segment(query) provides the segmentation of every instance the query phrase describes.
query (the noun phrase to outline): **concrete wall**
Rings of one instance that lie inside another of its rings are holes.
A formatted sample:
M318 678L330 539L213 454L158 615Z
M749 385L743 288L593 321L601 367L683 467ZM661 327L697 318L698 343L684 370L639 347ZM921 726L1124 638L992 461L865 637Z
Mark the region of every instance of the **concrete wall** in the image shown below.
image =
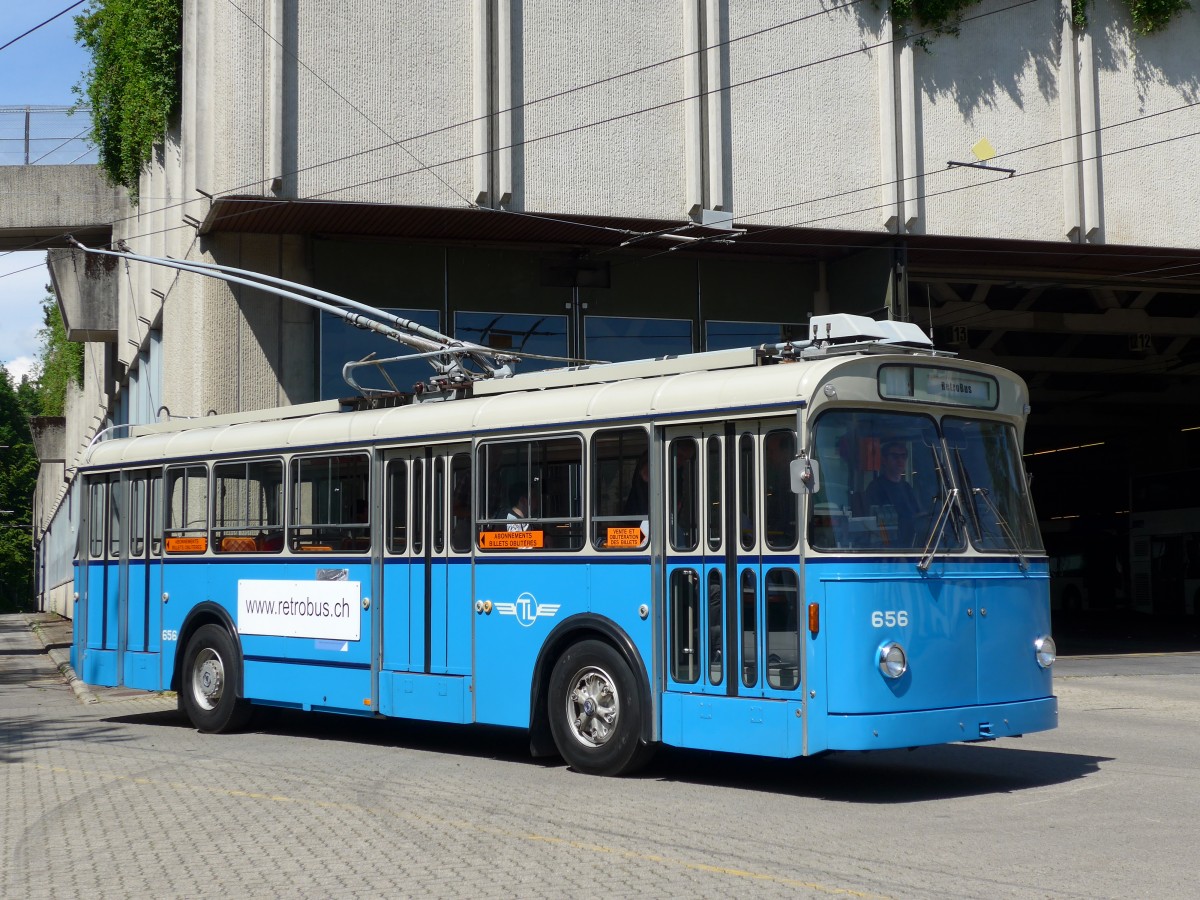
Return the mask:
M128 205L125 190L108 184L96 166L88 165L0 166L0 251L27 249L32 242L43 241L43 246L65 247L63 232L73 232L83 240L109 232L111 221L125 214Z
M781 1L738 5L719 0L647 4L632 0L596 5L476 0L442 4L256 1L242 7L190 3L185 82L196 94L185 104L184 155L194 154L195 186L206 191L461 207L469 201L547 212L677 218L700 207L730 210L750 223L1014 239L1198 246L1195 210L1173 201L1172 180L1159 173L1182 170L1189 160L1188 141L1142 146L1188 133L1191 111L1154 115L1195 99L1200 92L1194 62L1200 12L1184 12L1160 36L1132 38L1125 8L1111 0L1092 4L1088 29L1077 32L1066 19L1067 2L1012 7L1003 0L988 0L969 10L958 37L937 36L926 50L892 38L889 14L868 3L848 9ZM946 164L973 160L971 148L986 137L1016 177ZM1147 196L1169 208L1167 215L1147 214ZM716 42L723 45L692 58L687 51Z

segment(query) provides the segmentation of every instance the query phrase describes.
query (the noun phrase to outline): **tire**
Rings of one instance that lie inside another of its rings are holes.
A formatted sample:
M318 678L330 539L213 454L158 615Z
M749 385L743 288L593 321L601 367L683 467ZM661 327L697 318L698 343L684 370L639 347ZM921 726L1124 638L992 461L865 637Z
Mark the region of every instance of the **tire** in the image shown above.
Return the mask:
M589 639L569 647L556 663L549 682L548 715L551 731L557 748L570 767L581 773L608 776L633 773L648 761L654 749L640 740L641 699L636 680L622 656L608 644Z
M207 624L200 627L188 642L184 657L179 697L180 706L197 730L203 733L222 733L236 730L248 723L252 710L250 704L237 696L241 674L237 667L237 649L234 640L225 628L216 624Z

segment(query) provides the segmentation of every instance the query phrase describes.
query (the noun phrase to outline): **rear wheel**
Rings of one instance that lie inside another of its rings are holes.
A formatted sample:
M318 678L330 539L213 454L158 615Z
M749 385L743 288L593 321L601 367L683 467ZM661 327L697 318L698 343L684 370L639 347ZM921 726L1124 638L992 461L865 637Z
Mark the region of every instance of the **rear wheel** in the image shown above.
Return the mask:
M199 628L188 642L185 653L179 698L181 707L195 727L201 732L218 733L235 730L246 724L252 712L250 704L237 696L237 683L238 679L236 646L228 631L220 625L208 624Z
M555 743L567 763L576 770L587 774L610 775L629 774L646 763L652 754L652 748L640 741L640 698L635 678L621 655L609 645L598 641L584 641L570 647L556 663L549 684L548 715Z

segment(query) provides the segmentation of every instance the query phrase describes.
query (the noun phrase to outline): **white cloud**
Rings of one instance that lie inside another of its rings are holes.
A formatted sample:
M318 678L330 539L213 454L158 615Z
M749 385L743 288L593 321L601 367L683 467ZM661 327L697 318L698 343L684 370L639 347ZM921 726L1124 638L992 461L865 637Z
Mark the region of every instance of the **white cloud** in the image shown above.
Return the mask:
M8 371L11 380L14 386L20 383L23 377L31 374L36 362L35 358L26 356L17 358L4 363L4 368Z
M35 359L38 348L38 332L43 326L41 302L46 295L46 286L50 280L43 251L0 254L0 361L19 382L19 376L13 366L26 365L22 361Z

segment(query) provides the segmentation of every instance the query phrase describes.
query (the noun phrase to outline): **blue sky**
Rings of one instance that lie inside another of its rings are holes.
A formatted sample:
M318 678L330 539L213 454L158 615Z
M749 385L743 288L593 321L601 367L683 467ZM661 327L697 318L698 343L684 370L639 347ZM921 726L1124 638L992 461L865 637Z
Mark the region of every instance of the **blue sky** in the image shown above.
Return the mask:
M74 42L74 17L89 6L85 4L0 51L0 107L32 105L52 105L69 106L76 101L71 87L78 83L88 61L87 53ZM0 330L0 361L17 380L29 371L37 346L36 334L41 326L40 305L49 276L44 263L45 254L36 252L6 253L0 250L0 320L5 324ZM0 0L0 46L71 5L75 0ZM82 130L87 123L75 118L71 123L74 131ZM0 205L10 201L0 196Z

